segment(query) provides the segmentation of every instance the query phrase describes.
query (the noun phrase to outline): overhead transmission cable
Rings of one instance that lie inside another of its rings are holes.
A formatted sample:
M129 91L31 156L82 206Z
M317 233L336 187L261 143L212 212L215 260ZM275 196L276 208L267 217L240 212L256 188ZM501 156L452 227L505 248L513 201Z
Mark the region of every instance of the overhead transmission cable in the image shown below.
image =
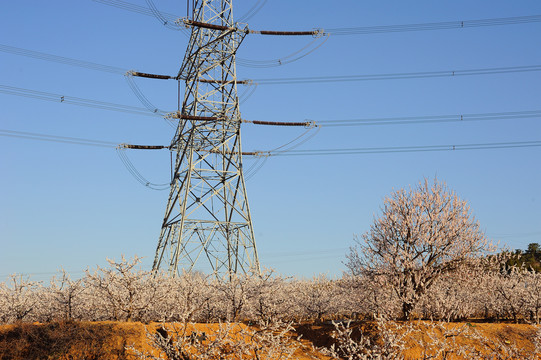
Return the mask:
M180 26L176 23L176 19L174 15L162 13L163 12L159 11L152 0L146 0L146 2L153 15L166 27L170 29L175 30L183 31L187 35L186 29L184 27ZM99 1L102 2L104 1Z
M262 156L308 156L331 155L373 154L382 153L428 152L443 151L468 150L502 149L515 148L541 147L541 140L535 140L531 141L507 142L446 145L404 146L357 148L292 150L286 153L279 152L275 154L269 153ZM119 147L118 143L105 141L43 134L0 129L0 136L29 139L29 140L48 141L72 144L115 148ZM149 148L157 148L164 149L168 146L149 146ZM125 143L120 146L128 148Z
M237 83L246 85L250 85L254 84L259 85L291 84L310 83L344 82L361 81L390 80L427 78L465 76L478 75L484 75L541 71L541 65L524 65L522 66L501 67L453 70L415 72L393 73L373 74L351 75L335 75L329 76L307 77L276 78L256 79L248 81L241 81ZM147 74L138 72L131 71L132 76L153 77L163 79L175 79L172 76Z
M254 60L244 59L241 57L236 56L236 64L251 67L269 67L278 66L296 61L310 54L325 43L328 38L328 34L321 29L315 29L308 31L279 31L253 30L246 27L242 29L234 27L230 27L223 25L210 24L198 21L187 19L182 19L178 21L188 27L193 27L206 28L214 30L227 31L236 31L243 32L247 34L256 34L272 36L311 36L315 38L312 42L298 50L284 57L278 59L264 60ZM324 39L319 45L315 45L318 39L323 37Z
M454 70L438 71L420 72L398 73L374 74L351 75L306 77L274 78L270 78L254 79L253 81L260 85L274 85L295 84L318 83L343 82L369 81L382 80L416 79L421 78L453 77L477 75L485 75L509 73L532 72L541 71L541 65L527 65L523 66L504 67L488 68L483 68L464 70Z
M303 122L272 122L285 126L290 125L310 127L318 126L325 127L360 126L414 124L433 123L461 122L507 120L534 118L541 118L541 110L525 110L523 111L475 113L465 114L439 115L417 116L407 116L372 118L352 119L317 120L307 119ZM161 117L164 111L150 112L143 108L69 96L3 85L0 84L0 93L32 98L60 103L65 103L75 105L129 113L133 114L157 117ZM245 123L252 123L256 125L268 125L269 121L253 120L241 120Z
M171 29L178 30L186 30L186 29L179 17L172 14L167 14L159 11L152 0L145 0L149 8L147 8L119 0L92 0L97 2L146 15L155 17L165 26ZM236 58L237 64L241 66L259 68L264 68L284 65L301 59L307 56L316 50L324 44L328 38L328 34L324 35L324 40L317 44L318 39L325 34L320 33L313 41L299 50L281 58L266 60L257 60L245 59L241 57ZM238 21L246 21L261 9L267 0L259 1L243 16ZM274 32L266 31L260 32L256 31L251 31L251 33L260 33L270 35Z
M159 191L169 189L170 183L153 183L146 179L137 169L128 157L125 151L128 147L123 144L119 145L118 142L114 142L81 138L75 137L70 137L29 132L17 131L4 129L0 129L0 136L7 137L30 140L52 142L74 145L80 145L107 148L115 148L120 159L130 174L140 183L144 186L150 189ZM245 180L247 181L255 175L267 161L267 157L256 156L253 163L245 173ZM153 148L168 148L157 146Z
M250 19L255 15L261 10L268 0L257 0L255 4L244 14L242 16L238 18L238 22L245 22Z
M161 114L150 112L146 109L132 106L113 103L94 100L75 97L27 89L4 85L0 85L0 93L31 98L59 103L64 103L73 105L89 107L132 114L150 116L161 116Z
M135 179L140 183L149 189L156 190L160 191L165 190L170 188L170 183L153 183L146 179L137 169L133 164L129 158L126 153L126 147L120 145L116 147L117 154L126 168Z
M307 137L308 133L315 127L310 127L305 130L302 134L296 137L292 140L282 145L267 152L264 152L264 154L272 154L285 153L291 151L307 142L317 135L321 128L322 127L316 126L316 131L311 134Z
M0 44L0 51L3 52L42 60L54 62L62 64L80 67L98 71L119 74L125 74L127 70L122 68L86 61L69 58L26 49Z
M268 159L268 157L266 156L257 156L256 158L255 156L253 163L245 170L243 170L244 177L245 181L247 181L253 178L258 171L264 166Z
M148 6L146 7L120 0L92 0L92 1L129 11L157 18L166 27L173 30L186 30L183 26L178 24L177 20L181 18L180 16L158 10L155 4L152 0L145 0ZM268 0L258 0L247 12L238 19L239 22L244 22L248 20L258 13L266 3Z
M252 81L260 85L295 84L310 83L346 82L363 81L388 80L425 78L446 77L477 75L486 75L508 73L533 72L541 71L541 65L525 65L521 66L487 68L483 68L459 70L452 70L421 72L371 74L353 75L337 75L310 77L268 78L255 79ZM83 61L39 52L0 44L0 51L17 55L35 58L42 60L50 61L102 71L125 75L126 73L139 74L144 74L116 67ZM161 78L171 79L175 79L175 76L164 76ZM238 82L242 84L251 84L248 82Z
M266 60L255 60L247 59L240 57L236 57L236 63L242 66L248 67L259 68L266 68L280 66L294 62L299 60L309 55L315 51L319 48L328 40L329 36L328 34L323 34L320 36L315 37L313 41L309 43L305 46L298 50L290 54L283 57L274 59ZM319 44L315 44L322 38L323 40Z
M252 82L246 86L242 92L238 97L239 99L239 103L242 104L248 100L255 92L257 89L258 84Z
M297 123L291 122L287 123L285 122L281 125L294 124L299 124L309 126L312 124L324 127L365 126L435 123L460 122L505 120L533 118L541 117L541 110L525 110L527 111L496 112L444 115L412 116L387 117L375 118L349 119L319 120L308 119L304 122ZM150 112L143 108L113 103L75 97L3 85L0 85L0 93L26 97L55 102L122 112L140 115L151 116L163 116L164 111ZM264 125L267 121L253 120L242 120L246 123L254 123L257 125Z
M170 29L183 31L185 28L177 24L176 20L180 17L173 14L168 13L159 11L152 2L147 0L147 4L150 7L145 7L128 2L120 0L92 0L92 1L115 7L121 9L157 18L163 25Z
M158 184L148 181L135 167L125 153L125 148L113 142L99 140L95 140L75 137L70 137L44 134L29 132L16 131L12 130L0 129L0 136L50 142L98 147L111 148L115 148L119 157L126 168L135 179L142 184L147 187L154 190L164 190L170 187L170 183L162 184Z
M325 31L335 36L346 35L355 35L372 34L398 32L427 31L450 29L457 29L483 27L520 24L533 23L541 22L541 15L533 15L529 16L524 16L497 18L457 21L422 23L395 25L373 26L353 27L327 28Z
M444 115L420 116L392 117L353 119L315 120L307 119L307 121L313 121L323 127L369 126L378 125L400 125L434 123L463 122L480 121L503 120L523 119L532 118L541 118L541 110L531 110L529 111L501 112L464 114Z
M414 146L375 147L361 148L346 148L294 150L284 153L269 154L266 156L302 156L345 155L368 154L395 153L430 152L468 150L504 149L513 148L541 147L541 140L535 141L508 142L486 143L462 144L436 145Z
M88 146L110 148L115 148L119 157L126 168L135 179L142 184L147 187L154 190L164 190L170 187L170 183L162 184L158 184L148 181L135 167L125 153L125 148L114 142L81 138L52 135L29 132L16 131L12 130L0 129L0 136L6 137L19 138L31 140L43 141Z
M167 112L159 109L151 103L148 99L142 92L135 82L130 72L128 72L125 76L126 80L133 92L143 105L151 112L160 116L164 116L168 113Z
M131 89L141 102L150 111L158 115L162 116L166 113L154 107L143 94L131 78L132 71L127 71L123 69L116 67L63 57L10 46L0 44L0 51L13 54L49 61L86 68L93 70L125 75L128 83ZM61 95L41 93L41 96L64 97ZM91 102L91 100L83 99L77 99L86 102ZM130 109L134 110L139 114L140 108ZM101 103L101 105L107 106L112 104ZM67 102L71 101L65 97L63 98ZM126 106L115 104L118 107L124 107ZM41 98L48 101L50 99ZM26 89L17 89L23 91ZM31 92L31 90L27 90L27 92Z
M150 102L137 85L133 77L134 71L130 71L125 74L125 78L129 86L132 91L143 105L152 113L156 115L161 116L169 126L175 128L176 126L172 120L166 117L167 112L159 109Z
M114 148L119 144L112 142L99 140L95 140L75 137L67 137L63 136L51 135L29 132L16 131L12 130L0 129L0 136L18 138L32 140L53 142L71 144L99 147Z
M399 32L426 31L483 27L510 25L533 23L541 22L541 15L529 15L523 16L481 19L420 23L373 26L350 27L327 28L326 32L336 36L386 33ZM157 16L151 9L120 0L93 0L93 1L149 16ZM259 11L266 1L264 0L262 4L258 6L261 2L256 3L247 13L239 18L239 21L245 21L255 14L252 9ZM165 18L168 23L174 23L180 16L161 12L161 17Z

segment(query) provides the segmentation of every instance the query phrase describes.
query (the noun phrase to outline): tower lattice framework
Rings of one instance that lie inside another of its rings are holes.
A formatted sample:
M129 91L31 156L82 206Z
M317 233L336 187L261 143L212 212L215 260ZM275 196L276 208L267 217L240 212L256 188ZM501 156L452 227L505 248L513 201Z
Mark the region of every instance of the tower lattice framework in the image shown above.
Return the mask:
M236 273L259 274L260 268L243 174L240 125L241 121L237 88L235 54L248 31L233 22L233 0L195 0L193 4L193 18L184 22L192 29L187 50L177 78L184 81L184 94L181 109L171 117L178 119L178 126L170 147L176 154L170 192L153 265L154 270L165 270L174 276L182 270L191 271L198 260L209 262L213 272L219 276Z

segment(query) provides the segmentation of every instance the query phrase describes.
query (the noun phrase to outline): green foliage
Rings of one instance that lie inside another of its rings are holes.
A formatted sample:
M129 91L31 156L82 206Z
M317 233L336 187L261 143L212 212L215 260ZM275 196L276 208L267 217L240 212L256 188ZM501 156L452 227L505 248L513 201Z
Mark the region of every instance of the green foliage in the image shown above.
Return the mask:
M506 263L507 266L513 266L524 267L530 269L530 268L537 272L541 272L541 245L538 243L530 243L527 248L527 250L521 250L519 249L515 250L514 256L509 259Z

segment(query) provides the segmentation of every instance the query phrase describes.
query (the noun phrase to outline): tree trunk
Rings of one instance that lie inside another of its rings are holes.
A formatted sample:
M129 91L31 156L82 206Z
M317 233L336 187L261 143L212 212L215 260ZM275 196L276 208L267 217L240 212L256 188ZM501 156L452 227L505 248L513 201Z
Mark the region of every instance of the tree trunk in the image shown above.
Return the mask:
M408 302L403 302L402 305L403 320L409 320L411 316L411 314L414 308L414 303Z

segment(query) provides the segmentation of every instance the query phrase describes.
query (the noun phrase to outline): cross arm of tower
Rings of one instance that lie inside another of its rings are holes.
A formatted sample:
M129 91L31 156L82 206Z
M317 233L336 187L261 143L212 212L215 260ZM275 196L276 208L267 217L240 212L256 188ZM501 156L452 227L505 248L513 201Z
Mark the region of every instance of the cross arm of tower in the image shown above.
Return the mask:
M155 150L164 149L168 148L168 146L158 145L138 145L123 143L118 145L118 148L129 149L151 150Z
M151 150L169 149L169 146L159 145L137 145L133 144L121 143L116 147L123 149ZM225 151L217 149L206 150L198 149L198 151L206 151L210 153L217 154L225 154L229 155L234 154L238 156L239 152L233 151ZM244 156L252 156L259 157L266 156L267 152L259 151L251 151L247 152L240 152Z
M279 31L257 30L253 30L249 29L248 32L250 34L271 35L276 36L307 36L320 37L324 35L325 35L325 33L323 29L314 29L310 31Z
M181 78L169 75L146 73L133 70L127 71L127 75L131 76L147 78L153 79L168 80L172 79L175 80L183 80ZM255 83L251 80L219 80L201 79L197 79L201 83L211 83L225 85L235 83L238 85L252 85Z
M135 71L132 70L127 72L127 75L132 76L148 78L157 79L165 79L163 80L171 79L175 79L175 77L173 76L156 74L146 73Z
M117 146L117 148L124 149L150 150L157 150L170 148L168 146L158 145L139 145L123 143ZM252 151L244 152L244 151L240 153L243 157L244 156L265 157L269 155L268 152L258 151ZM238 155L239 152L233 151L224 151L216 149L207 150L208 153L227 155ZM198 151L203 151L202 149Z
M255 125L276 126L291 126L302 127L311 128L319 126L314 122L313 121L299 122L289 122L271 121L249 120L243 120L245 119L241 120L243 123L250 123Z
M313 121L297 122L266 121L256 120L248 120L242 119L241 122L244 123L250 123L255 125L274 126L291 126L311 128L319 126ZM179 119L185 120L200 121L216 121L225 120L227 119L219 117L213 116L195 116L182 113L178 111L166 115L166 118Z
M227 31L234 31L243 32L247 34L273 35L276 36L311 36L318 37L324 35L325 33L323 29L315 29L308 31L280 31L258 30L253 30L248 28L246 25L244 29L239 28L201 22L188 19L182 19L182 21L186 27L198 27L216 30Z

